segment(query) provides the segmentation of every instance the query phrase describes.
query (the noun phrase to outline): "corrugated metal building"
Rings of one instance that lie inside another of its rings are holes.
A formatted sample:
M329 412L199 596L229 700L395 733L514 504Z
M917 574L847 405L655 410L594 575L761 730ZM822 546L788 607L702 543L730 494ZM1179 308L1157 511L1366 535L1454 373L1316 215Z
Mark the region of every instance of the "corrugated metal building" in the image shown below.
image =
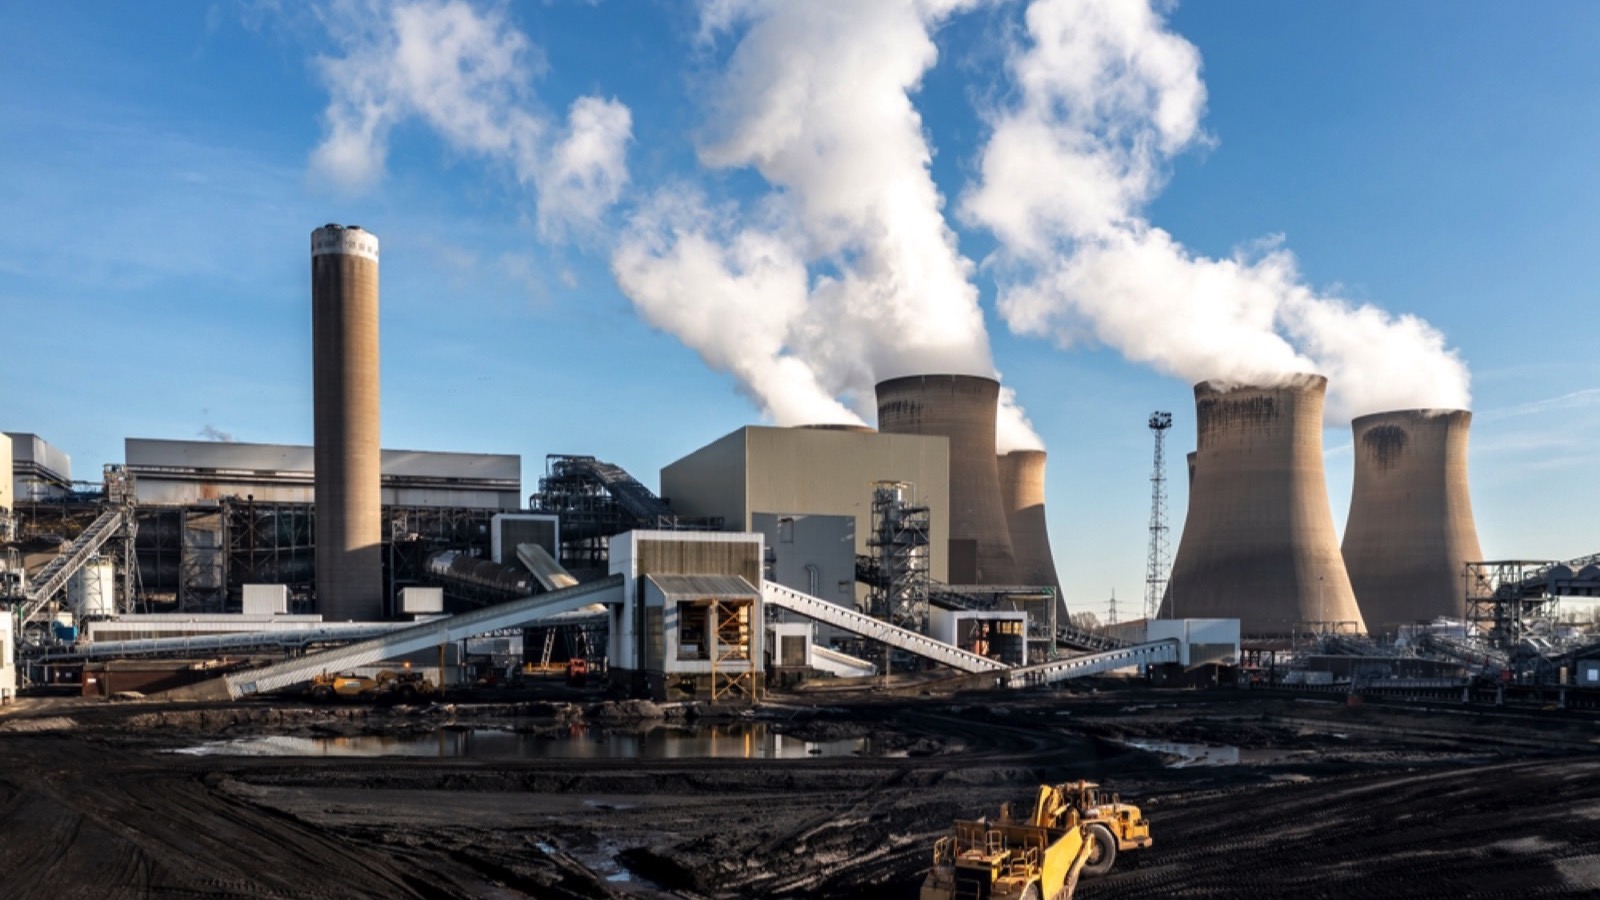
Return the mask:
M9 470L12 474L12 501L43 501L61 498L71 492L71 461L68 455L32 433L5 432L11 443L11 457Z
M314 498L314 455L312 446L226 442L205 442L128 438L124 441L127 472L134 477L137 502L141 505L195 505L228 496L251 497L262 503L312 503ZM387 506L518 510L521 502L521 455L387 450L382 452L382 505Z

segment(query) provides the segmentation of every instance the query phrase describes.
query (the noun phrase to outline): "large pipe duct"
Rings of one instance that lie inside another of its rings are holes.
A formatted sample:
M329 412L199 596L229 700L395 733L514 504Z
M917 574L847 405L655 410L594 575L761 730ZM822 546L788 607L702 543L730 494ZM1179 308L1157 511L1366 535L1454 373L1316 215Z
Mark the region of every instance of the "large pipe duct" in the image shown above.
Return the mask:
M1043 450L1019 450L998 456L997 461L1001 493L1020 584L1056 588L1059 596L1059 586L1047 529L1044 501L1046 454Z
M382 594L378 312L379 290L379 239L360 227L329 224L312 232L312 259L316 585L317 607L327 621L370 620L383 616Z
M1391 632L1399 625L1430 621L1439 616L1461 618L1465 610L1465 562L1482 559L1469 494L1466 456L1471 413L1463 410L1402 410L1357 417L1353 422L1355 464L1352 500L1343 543L1343 555L1364 619L1373 631Z
M1242 632L1251 635L1288 635L1303 624L1324 623L1323 627L1364 633L1365 628L1338 545L1325 484L1321 437L1326 377L1295 374L1276 386L1233 386L1204 381L1196 386L1197 440L1188 511L1161 612L1163 618L1240 618Z
M1016 565L999 484L995 437L999 384L994 379L962 375L922 375L890 379L876 385L879 432L893 434L939 435L949 439L950 467L950 530L948 561L949 582L956 584L1016 585Z

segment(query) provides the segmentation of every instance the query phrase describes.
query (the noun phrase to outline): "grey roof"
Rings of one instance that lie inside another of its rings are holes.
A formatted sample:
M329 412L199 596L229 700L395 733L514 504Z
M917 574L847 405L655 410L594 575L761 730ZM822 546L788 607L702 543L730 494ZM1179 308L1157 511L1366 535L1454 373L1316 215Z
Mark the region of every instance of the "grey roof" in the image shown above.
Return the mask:
M730 596L747 597L759 595L760 591L742 576L724 575L696 575L650 574L645 578L657 587L667 599L726 597Z

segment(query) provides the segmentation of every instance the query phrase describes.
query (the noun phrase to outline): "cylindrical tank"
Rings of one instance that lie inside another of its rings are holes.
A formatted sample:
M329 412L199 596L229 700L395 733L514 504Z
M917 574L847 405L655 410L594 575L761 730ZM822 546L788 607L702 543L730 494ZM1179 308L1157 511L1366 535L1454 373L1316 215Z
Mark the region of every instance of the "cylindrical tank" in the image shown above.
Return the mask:
M1400 625L1428 622L1440 616L1460 618L1465 614L1465 562L1482 560L1470 499L1467 469L1468 435L1472 413L1462 410L1402 410L1362 416L1352 422L1355 460L1352 499L1343 542L1343 556L1364 618L1373 633L1392 632Z
M1160 615L1166 618L1238 618L1246 635L1276 636L1314 625L1353 633L1366 630L1339 549L1325 484L1321 436L1326 377L1306 374L1290 376L1275 386L1238 386L1204 382L1196 385L1197 443L1188 511Z
M1059 586L1047 529L1044 501L1046 454L1043 450L1017 450L998 456L997 461L1001 492L1020 584L1056 588L1059 596Z
M359 227L329 224L312 232L312 259L316 585L317 608L328 621L373 620L382 616L382 595L378 313L379 291L379 245L377 237Z
M69 578L67 589L68 603L75 617L80 620L91 618L108 618L116 615L115 579L113 563L103 560L96 560L85 564Z
M947 557L949 582L955 584L1011 585L1019 583L999 482L995 437L999 384L994 379L964 375L922 375L890 379L876 385L879 432L887 434L941 435L949 438L949 551Z

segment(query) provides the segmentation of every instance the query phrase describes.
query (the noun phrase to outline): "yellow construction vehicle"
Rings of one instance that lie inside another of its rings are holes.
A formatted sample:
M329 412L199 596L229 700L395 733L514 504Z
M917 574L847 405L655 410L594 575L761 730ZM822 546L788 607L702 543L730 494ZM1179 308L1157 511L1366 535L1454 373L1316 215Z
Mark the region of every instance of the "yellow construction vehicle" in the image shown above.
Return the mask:
M330 702L339 699L400 703L409 703L439 694L438 688L421 672L382 670L373 677L357 675L351 672L335 674L321 673L314 677L307 689L311 698L319 702Z
M1010 821L1009 810L1003 806L1000 821L957 821L951 834L938 840L934 847L933 864L921 889L920 900L956 900L960 898L988 898L992 900L1071 900L1080 874L1088 859L1091 842L1087 830L1069 808L1051 825Z
M1070 811L1086 829L1090 840L1089 856L1082 873L1087 877L1096 877L1110 871L1119 854L1148 848L1152 842L1148 823L1137 806L1123 803L1114 793L1107 800L1096 783L1080 780L1056 785L1040 785L1032 819L1035 824L1047 825L1059 821Z

